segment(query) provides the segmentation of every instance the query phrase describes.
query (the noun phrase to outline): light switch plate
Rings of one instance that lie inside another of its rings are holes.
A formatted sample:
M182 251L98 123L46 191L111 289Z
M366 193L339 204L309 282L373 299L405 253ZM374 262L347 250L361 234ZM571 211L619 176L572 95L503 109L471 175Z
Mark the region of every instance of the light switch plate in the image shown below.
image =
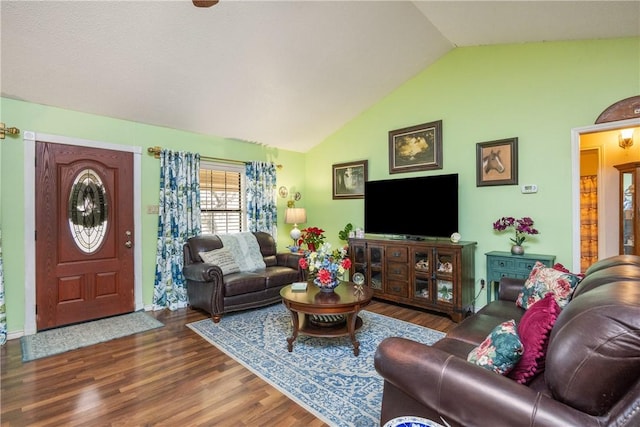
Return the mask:
M525 194L537 193L538 189L537 185L533 184L526 184L521 186L521 191L524 195Z

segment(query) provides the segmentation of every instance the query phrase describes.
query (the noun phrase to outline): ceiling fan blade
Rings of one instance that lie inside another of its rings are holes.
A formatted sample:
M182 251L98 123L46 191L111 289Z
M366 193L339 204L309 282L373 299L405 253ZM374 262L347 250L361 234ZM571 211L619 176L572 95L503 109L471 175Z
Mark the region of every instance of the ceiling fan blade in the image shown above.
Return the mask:
M197 7L210 7L218 3L218 0L192 0L193 4Z

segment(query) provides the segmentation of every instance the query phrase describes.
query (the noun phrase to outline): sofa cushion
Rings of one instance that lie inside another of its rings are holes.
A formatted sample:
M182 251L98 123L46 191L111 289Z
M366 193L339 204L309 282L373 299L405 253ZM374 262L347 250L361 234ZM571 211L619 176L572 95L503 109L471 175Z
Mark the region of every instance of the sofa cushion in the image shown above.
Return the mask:
M565 307L569 301L574 290L581 278L573 274L564 272L554 268L547 267L539 261L537 261L531 271L516 301L517 306L527 309L540 300L548 293L553 293L556 301L560 308Z
M199 255L205 263L214 264L220 267L224 276L231 273L239 272L240 269L233 256L227 248L222 248L204 252L200 252Z
M505 315L495 314L490 315L480 312L472 316L466 318L447 333L447 337L469 343L475 347L484 341L494 328L499 325L507 319L519 320L521 316L515 317ZM509 305L519 312L524 313L524 310L515 306L512 301ZM495 303L493 301L490 305Z
M223 276L224 288L224 296L227 297L264 291L266 286L266 279L264 274L258 274L254 272L239 272Z
M527 310L517 325L517 331L524 348L522 356L518 362L508 374L509 377L522 384L527 384L533 377L544 369L544 365L547 346L550 333L561 310L557 304L552 293L548 293L543 299L539 301Z
M270 267L267 267L264 272L265 280L265 287L268 288L281 287L292 283L298 281L299 276L298 271L284 266L274 266Z
M640 283L636 280L620 281L602 285L573 299L569 305L560 313L549 339L544 376L547 384L554 398L578 410L596 416L603 416L609 412L613 406L624 400L635 405L637 411L640 349ZM628 421L627 425L639 425ZM633 411L629 408L627 415Z
M589 274L579 283L574 292L572 298L573 299L602 285L610 283L614 281L619 281L636 280L640 275L640 265L626 264L619 264L599 269Z
M512 369L522 356L523 350L523 346L517 334L515 320L511 319L502 323L494 328L484 341L470 352L467 358L468 361L486 369L503 375L507 374Z

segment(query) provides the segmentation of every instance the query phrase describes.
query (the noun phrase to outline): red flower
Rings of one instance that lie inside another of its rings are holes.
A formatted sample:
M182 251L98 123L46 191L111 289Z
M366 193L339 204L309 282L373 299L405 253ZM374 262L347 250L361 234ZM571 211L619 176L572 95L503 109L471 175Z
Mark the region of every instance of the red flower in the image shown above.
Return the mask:
M342 266L345 270L349 270L351 267L351 262L350 258L345 258L342 262Z
M330 283L332 282L332 278L331 274L328 270L324 269L322 269L318 271L317 277L320 282L324 284Z
M298 263L300 267L301 268L306 270L308 268L308 264L306 258L303 257L299 259Z
M313 251L317 250L323 243L325 238L323 229L316 227L308 227L300 231L303 232L298 242L299 247L303 245L301 244L305 244ZM310 248L313 247L313 249Z

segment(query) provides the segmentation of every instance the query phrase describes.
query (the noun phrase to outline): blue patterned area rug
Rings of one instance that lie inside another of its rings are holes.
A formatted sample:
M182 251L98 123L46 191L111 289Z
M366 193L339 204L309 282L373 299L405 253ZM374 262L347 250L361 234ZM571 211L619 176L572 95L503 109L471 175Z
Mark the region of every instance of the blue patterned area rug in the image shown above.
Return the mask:
M444 333L367 311L361 311L359 315L363 320L363 327L355 333L360 345L360 354L356 357L349 337L322 338L299 335L293 345L293 351L288 353L286 338L291 335L291 316L283 305L277 304L262 309L228 314L216 325L209 319L188 324L187 326L258 376L266 381L329 425L342 427L353 426L371 427L379 425L383 380L375 370L373 361L376 348L383 339L390 336L406 337L430 345L442 338Z
M102 319L74 325L52 329L21 337L22 360L25 362L65 352L79 348L165 326L160 321L142 311L131 313Z

